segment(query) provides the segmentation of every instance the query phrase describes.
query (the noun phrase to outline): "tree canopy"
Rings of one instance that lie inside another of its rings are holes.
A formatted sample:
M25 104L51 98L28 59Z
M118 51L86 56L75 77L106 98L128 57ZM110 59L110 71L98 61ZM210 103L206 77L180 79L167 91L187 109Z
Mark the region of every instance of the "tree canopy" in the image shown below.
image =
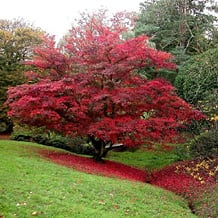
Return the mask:
M176 67L170 61L172 57L169 53L159 51L148 46L148 37L144 35L125 40L121 33L127 30L119 20L124 14L119 14L118 20L114 18L107 23L103 22L102 14L94 14L87 17L81 26L82 19L77 23L80 25L74 26L66 38L61 48L56 49L51 46L38 47L32 60L27 63L37 67L39 77L36 83L22 85L9 89L8 94L9 116L19 122L34 126L44 126L48 129L73 137L78 136L85 136L90 138L96 150L96 159L100 159L105 153L107 144L111 147L113 143L122 143L128 147L136 147L146 143L174 141L178 139L178 129L184 127L193 120L204 118L201 113L192 109L190 105L176 95L173 87L166 81L162 79L148 80L136 73L136 71L147 66L157 69L162 68L171 69ZM47 45L52 45L52 38L47 39ZM48 56L53 58L43 58Z
M44 33L40 29L36 28L22 20L23 19L13 20L14 21L6 20L0 20L0 79L1 77L0 84L0 131L7 131L9 122L6 113L6 108L4 104L7 97L6 93L9 86L14 86L23 83L24 79L23 72L28 69L22 62L26 60L31 58L32 52L32 48L42 42L41 38L40 36Z

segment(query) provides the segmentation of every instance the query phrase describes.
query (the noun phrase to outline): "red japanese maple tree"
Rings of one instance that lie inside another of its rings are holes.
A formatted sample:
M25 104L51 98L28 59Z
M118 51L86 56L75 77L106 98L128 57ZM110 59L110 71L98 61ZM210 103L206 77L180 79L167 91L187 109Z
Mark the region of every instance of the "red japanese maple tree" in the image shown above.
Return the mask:
M37 67L39 72L44 72L37 83L20 85L9 89L8 94L9 116L23 123L34 126L44 126L48 129L73 137L78 136L88 136L96 150L96 159L101 159L114 143L121 143L128 147L136 147L146 143L161 142L171 142L178 139L178 129L193 120L201 119L203 115L199 112L194 110L187 103L177 96L171 84L162 79L148 80L140 76L136 71L147 66L157 68L165 68L170 69L176 66L170 62L171 55L149 47L147 43L148 37L141 36L125 40L122 36L124 29L121 14L108 23L104 23L102 17L98 14L89 17L71 30L64 43L62 49L55 49L55 44L48 40L49 46L44 46L35 50L35 56L32 61L27 63Z

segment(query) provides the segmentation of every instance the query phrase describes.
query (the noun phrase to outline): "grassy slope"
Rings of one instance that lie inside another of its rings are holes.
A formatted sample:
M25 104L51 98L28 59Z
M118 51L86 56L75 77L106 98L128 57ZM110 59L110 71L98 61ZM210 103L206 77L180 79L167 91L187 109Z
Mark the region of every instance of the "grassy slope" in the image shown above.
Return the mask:
M42 159L35 153L33 148L41 149L41 146L31 143L0 140L0 216L7 218L14 217L27 218L33 216L50 218L65 217L73 218L96 217L94 218L115 217L117 218L122 217L153 217L157 218L178 217L188 218L195 217L188 208L186 203L180 198L169 192L141 183L134 183L122 180L114 179L91 175L75 171L55 164Z

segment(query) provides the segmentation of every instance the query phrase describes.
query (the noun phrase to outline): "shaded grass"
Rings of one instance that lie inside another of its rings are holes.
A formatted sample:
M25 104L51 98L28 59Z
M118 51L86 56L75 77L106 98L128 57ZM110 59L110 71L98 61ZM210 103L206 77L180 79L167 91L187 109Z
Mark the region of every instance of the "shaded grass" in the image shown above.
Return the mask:
M178 161L179 158L172 149L172 151L149 150L139 149L133 152L129 151L121 152L116 152L112 151L108 153L108 155L107 159L123 163L132 166L142 169L150 170L159 169L163 168L163 167L175 162Z
M52 163L41 158L34 149L43 149L46 147L30 143L1 140L0 145L0 216L7 218L15 217L26 218L33 216L51 218L74 217L78 218L91 217L117 217L150 217L174 217L188 217L186 218L196 217L189 210L186 202L174 194L146 184L121 180L86 174Z

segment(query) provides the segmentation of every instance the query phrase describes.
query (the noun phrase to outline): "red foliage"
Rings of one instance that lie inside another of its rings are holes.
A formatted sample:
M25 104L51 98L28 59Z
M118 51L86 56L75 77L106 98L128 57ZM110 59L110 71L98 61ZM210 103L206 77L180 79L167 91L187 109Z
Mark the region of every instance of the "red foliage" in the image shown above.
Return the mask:
M67 153L61 153L48 151L44 151L39 153L41 153L41 154L47 158L48 158L57 163L68 167L71 167L77 170L91 174L102 175L100 176L116 177L133 181L136 181L145 182L145 178L146 174L143 170L138 169L122 164L110 161L106 161L103 163L101 163L94 161L94 159L79 156Z
M152 172L152 176L150 176L150 183L152 184L171 191L183 196L187 198L189 201L191 203L199 198L199 195L205 191L208 187L213 187L216 183L216 179L215 175L213 176L208 176L209 172L211 172L210 169L214 167L213 165L218 162L214 159L214 163L210 165L210 167L204 170L199 170L197 173L198 177L194 176L193 176L186 171L187 166L194 171L196 171L196 166L200 165L198 160L194 161L187 161L176 163L172 165L166 167L158 171L154 172ZM198 179L201 178L201 180Z
M104 141L121 142L128 146L136 146L146 142L161 140L166 141L173 141L176 134L177 128L190 121L190 119L195 119L197 113L194 112L189 105L175 95L171 86L159 80L148 81L144 81L138 77L143 83L131 86L126 84L124 79L123 84L118 85L112 89L106 88L101 88L88 84L95 81L91 75L81 73L71 78L51 82L45 81L30 85L24 85L9 89L9 98L8 102L11 109L9 116L16 118L21 122L31 125L41 126L45 125L49 129L57 131L67 135L93 135ZM142 120L143 112L146 112L147 117Z
M176 173L176 166L174 165L175 166L170 166L164 168L164 169L152 173L152 178L150 182L152 184L163 188L174 192L181 195L185 195L189 193L190 191L189 189L194 187L198 187L200 184L199 182L194 179L190 176L186 175L182 173Z
M176 95L173 86L162 79L148 80L135 73L136 70L146 67L165 68L170 69L176 66L170 62L171 55L151 48L147 45L148 36L141 36L126 40L121 37L121 33L126 29L118 22L111 26L105 25L97 16L92 16L73 29L66 39L62 49L54 47L54 39L48 39L43 47L35 49L36 54L33 60L29 63L38 68L38 73L42 72L45 76L40 77L38 82L34 84L26 84L9 89L7 102L10 109L8 115L22 123L37 126L46 126L49 130L54 130L66 135L75 136L93 136L104 142L114 143L118 142L130 147L153 142L153 141L170 142L177 140L177 129L194 120L202 119L203 115L193 109L185 102Z
M63 53L62 52L62 48L57 48L54 36L43 36L42 39L44 42L39 47L35 47L33 53L34 51L34 55L32 60L30 60L23 62L27 65L30 65L35 67L39 70L36 72L30 71L25 74L27 78L31 81L37 79L42 79L46 77L52 80L57 80L68 74L69 74L70 68L70 62L68 56Z

